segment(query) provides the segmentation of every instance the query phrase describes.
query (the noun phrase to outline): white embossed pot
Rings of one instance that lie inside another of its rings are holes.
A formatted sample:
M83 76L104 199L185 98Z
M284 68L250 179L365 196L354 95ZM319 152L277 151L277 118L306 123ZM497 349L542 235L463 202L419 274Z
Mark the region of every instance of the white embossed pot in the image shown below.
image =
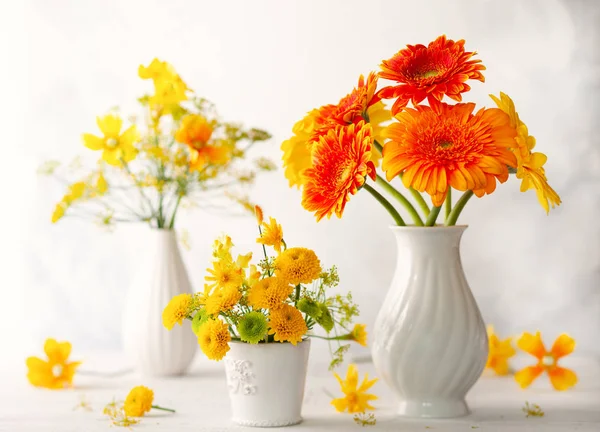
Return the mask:
M189 325L180 326L176 325L170 332L162 325L162 313L165 307L173 296L184 293L193 293L185 266L180 253L175 232L171 230L159 229L149 229L148 234L150 242L148 250L141 251L138 272L128 293L124 312L122 333L124 348L137 372L150 376L171 376L184 374L193 359L197 349L197 339Z
M295 346L289 343L269 343L252 345L240 342L231 342L229 351L224 359L232 412L232 422L243 426L260 427L279 427L297 424L302 421L301 412L305 386L308 359L310 347L310 339L306 339Z
M430 418L457 417L470 413L464 397L481 375L488 355L488 343L485 325L464 274L459 251L460 239L467 226L433 227L401 227L393 226L392 230L396 238L398 250L396 269L391 285L376 321L372 346L372 357L378 374L393 391L398 400L398 412L400 416Z

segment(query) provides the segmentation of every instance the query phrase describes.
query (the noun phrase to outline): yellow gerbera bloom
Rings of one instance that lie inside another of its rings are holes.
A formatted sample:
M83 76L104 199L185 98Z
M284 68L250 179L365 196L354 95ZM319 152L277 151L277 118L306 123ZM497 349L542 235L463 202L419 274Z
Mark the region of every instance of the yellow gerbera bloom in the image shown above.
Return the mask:
M210 275L206 276L205 280L210 283L211 288L215 287L224 289L229 288L239 288L242 284L244 279L243 270L233 263L225 260L213 262L213 269L208 268L207 271Z
M154 397L154 392L150 389L144 386L136 386L130 391L125 400L124 405L124 411L127 416L138 417L144 416L145 413L151 410Z
M349 413L359 413L368 410L373 410L376 408L369 404L369 401L379 399L376 395L366 393L366 391L374 385L379 379L369 380L366 373L362 384L358 387L358 370L354 364L350 364L348 368L345 380L342 380L336 372L334 374L340 385L341 389L345 396L341 398L333 399L331 403L338 412L345 412L347 409Z
M67 362L68 358L71 352L71 344L68 342L58 342L54 339L47 339L44 346L44 350L48 360L46 361L36 357L31 357L27 358L26 363L28 370L27 378L32 385L51 389L61 389L72 386L73 377L77 368L81 362Z
M498 107L510 117L510 124L517 130L517 136L515 140L517 144L516 148L512 149L517 159L517 170L516 177L522 180L520 191L524 192L530 189L535 189L538 200L547 213L549 212L549 203L553 208L561 204L561 200L559 196L548 184L543 166L547 159L546 155L538 152L532 153L534 147L536 142L534 137L529 135L527 126L521 121L516 111L514 103L509 96L501 92L499 98L493 95L490 95Z
M221 360L229 350L230 348L228 343L231 339L227 324L218 319L210 319L202 325L198 331L198 342L202 351L210 360Z
M293 346L302 341L302 336L304 336L308 330L305 320L299 310L292 306L284 303L281 307L270 311L269 318L269 335L274 335L274 340L281 342L290 342Z
M268 246L272 246L279 254L281 251L282 244L284 244L282 227L277 222L274 218L270 217L269 219L269 223L263 222L262 227L262 231L261 236L256 239L256 242Z
M183 293L172 298L164 309L162 315L163 326L170 330L177 324L182 325L182 321L187 318L190 312L190 308L193 302L193 298L191 294Z
M512 345L512 338L508 338L504 340L500 340L494 332L493 326L489 325L487 329L489 344L489 352L486 367L494 370L497 375L507 375L509 371L508 359L514 356L516 352Z
M253 284L249 290L247 298L249 305L257 309L277 309L282 307L284 302L292 292L294 287L281 278L273 277L268 277Z
M295 247L287 249L278 256L274 262L276 275L286 281L294 285L302 283L308 284L319 277L322 271L319 259L313 251L307 248Z
M92 150L102 150L102 159L111 165L117 166L121 166L122 161L129 162L135 158L137 154L137 150L134 145L139 141L139 134L135 125L132 125L121 134L122 122L121 118L115 115L110 114L103 117L97 117L97 124L103 136L99 137L89 133L83 134L82 138L85 146Z
M205 301L206 312L211 315L217 315L221 312L231 310L238 302L241 299L242 295L238 287L229 287L222 289L217 289L206 298Z

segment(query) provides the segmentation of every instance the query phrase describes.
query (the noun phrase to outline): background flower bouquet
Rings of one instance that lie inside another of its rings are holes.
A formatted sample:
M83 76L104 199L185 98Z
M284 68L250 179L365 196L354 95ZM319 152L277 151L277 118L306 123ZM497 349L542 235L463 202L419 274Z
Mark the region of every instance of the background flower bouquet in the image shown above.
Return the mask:
M272 218L264 223L261 209L257 207L260 237L256 241L262 245L263 257L257 264L251 264L252 253L234 257L232 239L226 236L215 241L213 248L214 260L206 278L204 290L193 295L187 293L173 297L162 313L163 325L169 330L189 319L201 350L210 360L225 360L235 423L255 426L270 426L294 424L299 422L310 342L308 337L316 337L336 342L337 346L332 348L332 368L341 363L348 346L342 341L354 341L366 347L366 333L364 324L351 327L352 319L358 315L358 308L352 301L351 295L330 295L329 290L337 286L339 281L335 266L324 270L314 251L300 247L287 247L281 226ZM327 336L314 334L317 328L324 330ZM275 255L268 255L266 246L274 248Z

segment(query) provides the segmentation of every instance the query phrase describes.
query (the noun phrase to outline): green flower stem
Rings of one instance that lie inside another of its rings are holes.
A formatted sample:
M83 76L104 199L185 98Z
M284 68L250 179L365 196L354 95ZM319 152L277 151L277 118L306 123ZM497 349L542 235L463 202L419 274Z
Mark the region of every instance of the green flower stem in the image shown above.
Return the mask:
M386 191L400 202L410 214L416 226L423 226L423 221L414 207L403 195L381 176L377 175L376 183L383 187Z
M445 202L445 220L447 220L451 213L452 207L452 196L451 187L448 187L447 196Z
M181 201L184 194L178 193L178 197L174 208L173 211L170 223L169 224L169 229L173 229L174 228L175 218L176 215Z
M396 210L389 201L378 192L371 186L365 182L363 187L388 211L398 226L406 226L406 225L399 213Z
M301 286L302 285L298 284L295 289L295 299L294 306L296 307L298 302L300 298L300 292Z
M151 408L161 410L170 412L175 413L176 411L172 409L168 408L161 407L157 405L152 405Z
M462 211L466 204L473 195L473 190L467 190L456 203L449 216L446 220L445 223L446 226L454 226L456 223Z
M416 190L412 187L408 188L413 197L417 202L417 203L423 212L426 218L428 217L430 213L430 209L427 203L420 192ZM402 178L403 174L404 173L400 173L400 178Z
M378 150L380 154L383 154L383 148L381 144L376 140L374 140L374 147Z
M431 227L435 225L436 221L441 209L441 206L434 206L431 210L430 214L427 219L425 223L425 226Z

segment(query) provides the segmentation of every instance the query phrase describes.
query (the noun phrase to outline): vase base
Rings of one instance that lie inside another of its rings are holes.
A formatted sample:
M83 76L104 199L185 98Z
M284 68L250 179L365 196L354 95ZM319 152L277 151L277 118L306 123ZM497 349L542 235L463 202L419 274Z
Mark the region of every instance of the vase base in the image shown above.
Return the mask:
M468 406L464 400L429 400L427 401L413 400L401 401L399 406L398 413L401 417L424 418L451 418L464 416L470 413Z
M288 420L289 419L281 420L253 420L239 419L233 418L232 421L234 423L241 426L250 427L267 428L278 427L290 426L298 424L302 422L302 416L297 418Z

